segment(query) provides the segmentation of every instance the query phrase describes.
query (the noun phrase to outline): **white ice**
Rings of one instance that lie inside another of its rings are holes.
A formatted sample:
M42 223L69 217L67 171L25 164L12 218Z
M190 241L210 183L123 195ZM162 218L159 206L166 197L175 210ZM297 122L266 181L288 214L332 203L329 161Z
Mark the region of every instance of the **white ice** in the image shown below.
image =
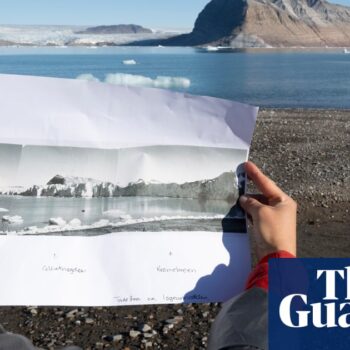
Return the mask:
M98 81L100 80L91 74L87 73L88 74L83 74L79 75L76 79L81 80L94 81Z
M53 225L62 226L66 225L66 221L60 217L56 218L50 218L49 221L49 225Z
M121 73L111 73L106 75L104 82L107 83L126 86L151 87L158 88L163 88L167 89L172 88L181 88L186 89L191 86L191 80L187 78L183 77L158 76L154 79L142 75L138 75ZM99 81L98 78L91 74L87 73L88 74L82 74L77 77L77 79L92 81Z
M78 32L83 30L87 27L75 26L38 26L0 25L0 40L8 41L18 46L54 46L62 48L69 46L94 46L121 45L140 40L161 39L168 38L175 35L176 33L165 31L156 31L152 33L126 34L79 34Z
M220 214L214 215L187 215L167 216L166 215L144 218L146 217L134 218L127 214L119 218L117 222L106 219L102 219L90 225L78 225L78 219L74 219L67 223L61 218L52 218L53 222L60 222L63 224L52 224L39 228L36 226L27 227L22 230L16 231L10 231L0 232L1 234L16 235L25 235L48 234L61 233L69 231L73 232L76 231L80 231L110 227L114 228L132 225L135 224L139 224L163 221L178 220L210 220L217 219L222 220L225 216Z
M107 83L119 85L130 86L148 87L161 88L184 88L186 89L190 87L191 81L187 78L182 77L178 77L158 76L154 79L140 75L138 75L119 73L113 74L111 73L106 75L105 82Z
M129 59L131 60L123 60L123 64L126 65L135 65L138 63L133 59Z
M73 227L80 227L81 225L82 224L80 219L76 218L73 219L69 221L69 225Z
M220 49L217 47L211 46L207 46L206 49L208 51L217 51Z
M13 216L6 215L2 217L2 221L10 224L19 224L23 222L23 218L21 216L17 215Z

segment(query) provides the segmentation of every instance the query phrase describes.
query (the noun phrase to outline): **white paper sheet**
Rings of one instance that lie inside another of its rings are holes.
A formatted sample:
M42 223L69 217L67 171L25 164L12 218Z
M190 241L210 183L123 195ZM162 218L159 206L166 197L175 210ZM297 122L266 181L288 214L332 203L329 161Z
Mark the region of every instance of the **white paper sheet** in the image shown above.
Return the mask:
M241 291L250 269L249 243L241 211L233 205L245 181L235 168L247 159L258 108L220 99L196 96L155 89L131 88L86 81L7 75L0 75L0 218L0 271L3 286L0 290L0 305L116 305L224 301Z

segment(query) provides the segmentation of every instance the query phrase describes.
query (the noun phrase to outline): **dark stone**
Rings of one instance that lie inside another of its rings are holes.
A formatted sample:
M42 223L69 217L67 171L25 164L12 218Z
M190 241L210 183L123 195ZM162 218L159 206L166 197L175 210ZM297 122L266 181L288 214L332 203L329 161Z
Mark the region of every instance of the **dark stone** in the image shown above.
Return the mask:
M48 185L54 185L58 184L63 185L65 184L65 179L64 177L60 175L57 175L53 177L47 184Z

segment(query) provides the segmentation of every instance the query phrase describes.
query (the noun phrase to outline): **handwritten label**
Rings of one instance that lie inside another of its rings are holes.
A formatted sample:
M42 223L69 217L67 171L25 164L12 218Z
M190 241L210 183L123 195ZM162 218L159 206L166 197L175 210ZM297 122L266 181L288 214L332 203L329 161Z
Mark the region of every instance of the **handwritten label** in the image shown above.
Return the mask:
M208 299L208 297L200 294L195 294L195 293L191 295L181 296L175 296L163 295L163 300L170 303L192 302L202 302Z
M78 274L85 273L86 271L86 270L81 268L75 267L71 267L59 266L61 265L56 266L44 265L42 268L43 271L48 272L62 272L70 274Z
M132 303L138 303L142 302L142 299L138 297L132 296L124 297L126 296L117 296L113 298L117 301L117 302L121 304Z
M190 273L196 273L197 271L196 269L192 268L181 268L176 266L174 267L169 268L165 267L157 266L157 272L166 273L185 273L183 274Z

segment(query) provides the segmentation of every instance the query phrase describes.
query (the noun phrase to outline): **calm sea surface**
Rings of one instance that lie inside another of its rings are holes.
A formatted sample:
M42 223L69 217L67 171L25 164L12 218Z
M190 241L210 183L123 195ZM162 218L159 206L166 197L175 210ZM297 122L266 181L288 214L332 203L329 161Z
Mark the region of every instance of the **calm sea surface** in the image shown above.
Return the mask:
M204 50L188 48L141 48L117 47L92 49L80 48L0 48L0 73L23 74L57 77L74 78L81 74L91 74L102 80L110 73L134 74L152 78L159 76L182 77L190 79L191 85L188 89L182 88L173 89L193 93L231 99L261 106L290 107L350 108L350 54L345 54L340 50L336 52L262 52L258 53L238 52L209 52ZM137 65L124 65L122 61L128 59L135 59Z

